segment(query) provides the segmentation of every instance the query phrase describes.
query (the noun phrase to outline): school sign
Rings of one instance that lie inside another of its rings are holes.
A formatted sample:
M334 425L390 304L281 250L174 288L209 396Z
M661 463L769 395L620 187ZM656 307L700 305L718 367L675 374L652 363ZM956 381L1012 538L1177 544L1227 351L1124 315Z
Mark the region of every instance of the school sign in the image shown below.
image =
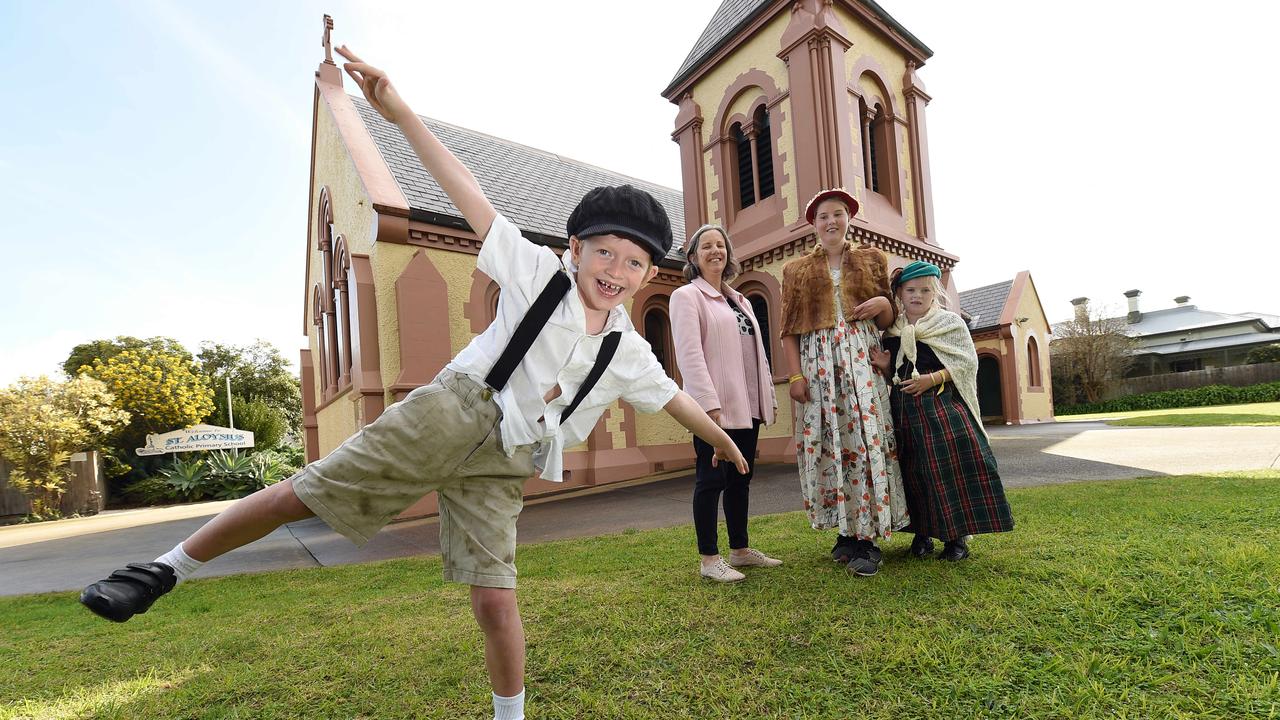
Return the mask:
M241 448L251 448L254 444L254 434L248 431L203 424L162 434L147 434L146 447L136 449L136 453L141 456L146 456L177 452Z

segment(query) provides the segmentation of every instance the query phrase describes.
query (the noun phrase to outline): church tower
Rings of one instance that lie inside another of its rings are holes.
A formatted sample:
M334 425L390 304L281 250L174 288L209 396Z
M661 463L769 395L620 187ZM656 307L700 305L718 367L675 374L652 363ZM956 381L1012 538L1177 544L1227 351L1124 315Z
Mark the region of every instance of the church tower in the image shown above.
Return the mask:
M782 262L817 242L802 215L806 202L821 189L843 186L860 201L852 230L858 241L885 249L896 268L918 258L940 265L949 294L956 297L951 271L958 259L938 246L932 208L925 110L930 98L916 74L933 52L872 0L724 0L663 95L679 108L672 137L680 145L686 236L706 222L726 226L746 269L780 278Z

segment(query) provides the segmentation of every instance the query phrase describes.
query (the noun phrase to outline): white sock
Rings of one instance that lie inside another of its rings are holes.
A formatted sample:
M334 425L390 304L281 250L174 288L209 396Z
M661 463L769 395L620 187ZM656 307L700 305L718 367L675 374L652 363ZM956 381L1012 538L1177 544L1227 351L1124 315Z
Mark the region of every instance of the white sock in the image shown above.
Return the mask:
M178 582L182 581L201 567L204 562L193 559L184 551L181 542L167 553L159 557L154 561L166 564L173 568Z
M504 697L493 693L493 700L495 716L495 720L524 720L524 709L525 691L522 689L520 693L511 697Z

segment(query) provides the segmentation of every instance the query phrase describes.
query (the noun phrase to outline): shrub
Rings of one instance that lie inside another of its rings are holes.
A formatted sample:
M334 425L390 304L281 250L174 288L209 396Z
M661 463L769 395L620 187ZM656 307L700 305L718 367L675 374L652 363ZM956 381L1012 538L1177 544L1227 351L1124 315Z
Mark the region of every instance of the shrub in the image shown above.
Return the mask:
M1276 362L1280 362L1280 343L1274 343L1269 345L1254 348L1246 355L1245 364L1258 364Z
M1163 409L1280 401L1280 381L1243 387L1214 385L1197 388L1171 390L1133 395L1095 403L1085 403L1069 406L1055 407L1055 414L1065 415Z
M236 427L254 433L255 449L264 449L276 446L288 430L288 423L282 412L260 400L243 400L237 397L233 399L233 414Z
M206 495L207 489L206 483L210 475L210 471L201 458L197 457L188 460L176 455L170 466L160 469L159 474L165 481L169 487L172 498L187 501L192 501L201 499Z

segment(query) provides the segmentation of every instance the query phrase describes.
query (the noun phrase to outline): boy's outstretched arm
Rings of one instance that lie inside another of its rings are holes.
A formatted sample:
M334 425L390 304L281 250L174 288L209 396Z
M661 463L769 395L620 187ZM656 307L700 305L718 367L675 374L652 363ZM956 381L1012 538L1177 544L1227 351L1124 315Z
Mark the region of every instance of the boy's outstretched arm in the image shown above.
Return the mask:
M733 463L741 474L745 474L751 471L747 461L729 436L707 415L693 398L681 390L664 406L664 410L685 427L715 448L715 454L712 461L714 466L718 460L727 460Z
M336 51L350 62L344 64L344 69L357 84L368 101L385 119L396 124L413 148L423 165L449 197L478 237L485 238L497 214L472 174L434 135L399 95L385 73L363 61L343 44Z

